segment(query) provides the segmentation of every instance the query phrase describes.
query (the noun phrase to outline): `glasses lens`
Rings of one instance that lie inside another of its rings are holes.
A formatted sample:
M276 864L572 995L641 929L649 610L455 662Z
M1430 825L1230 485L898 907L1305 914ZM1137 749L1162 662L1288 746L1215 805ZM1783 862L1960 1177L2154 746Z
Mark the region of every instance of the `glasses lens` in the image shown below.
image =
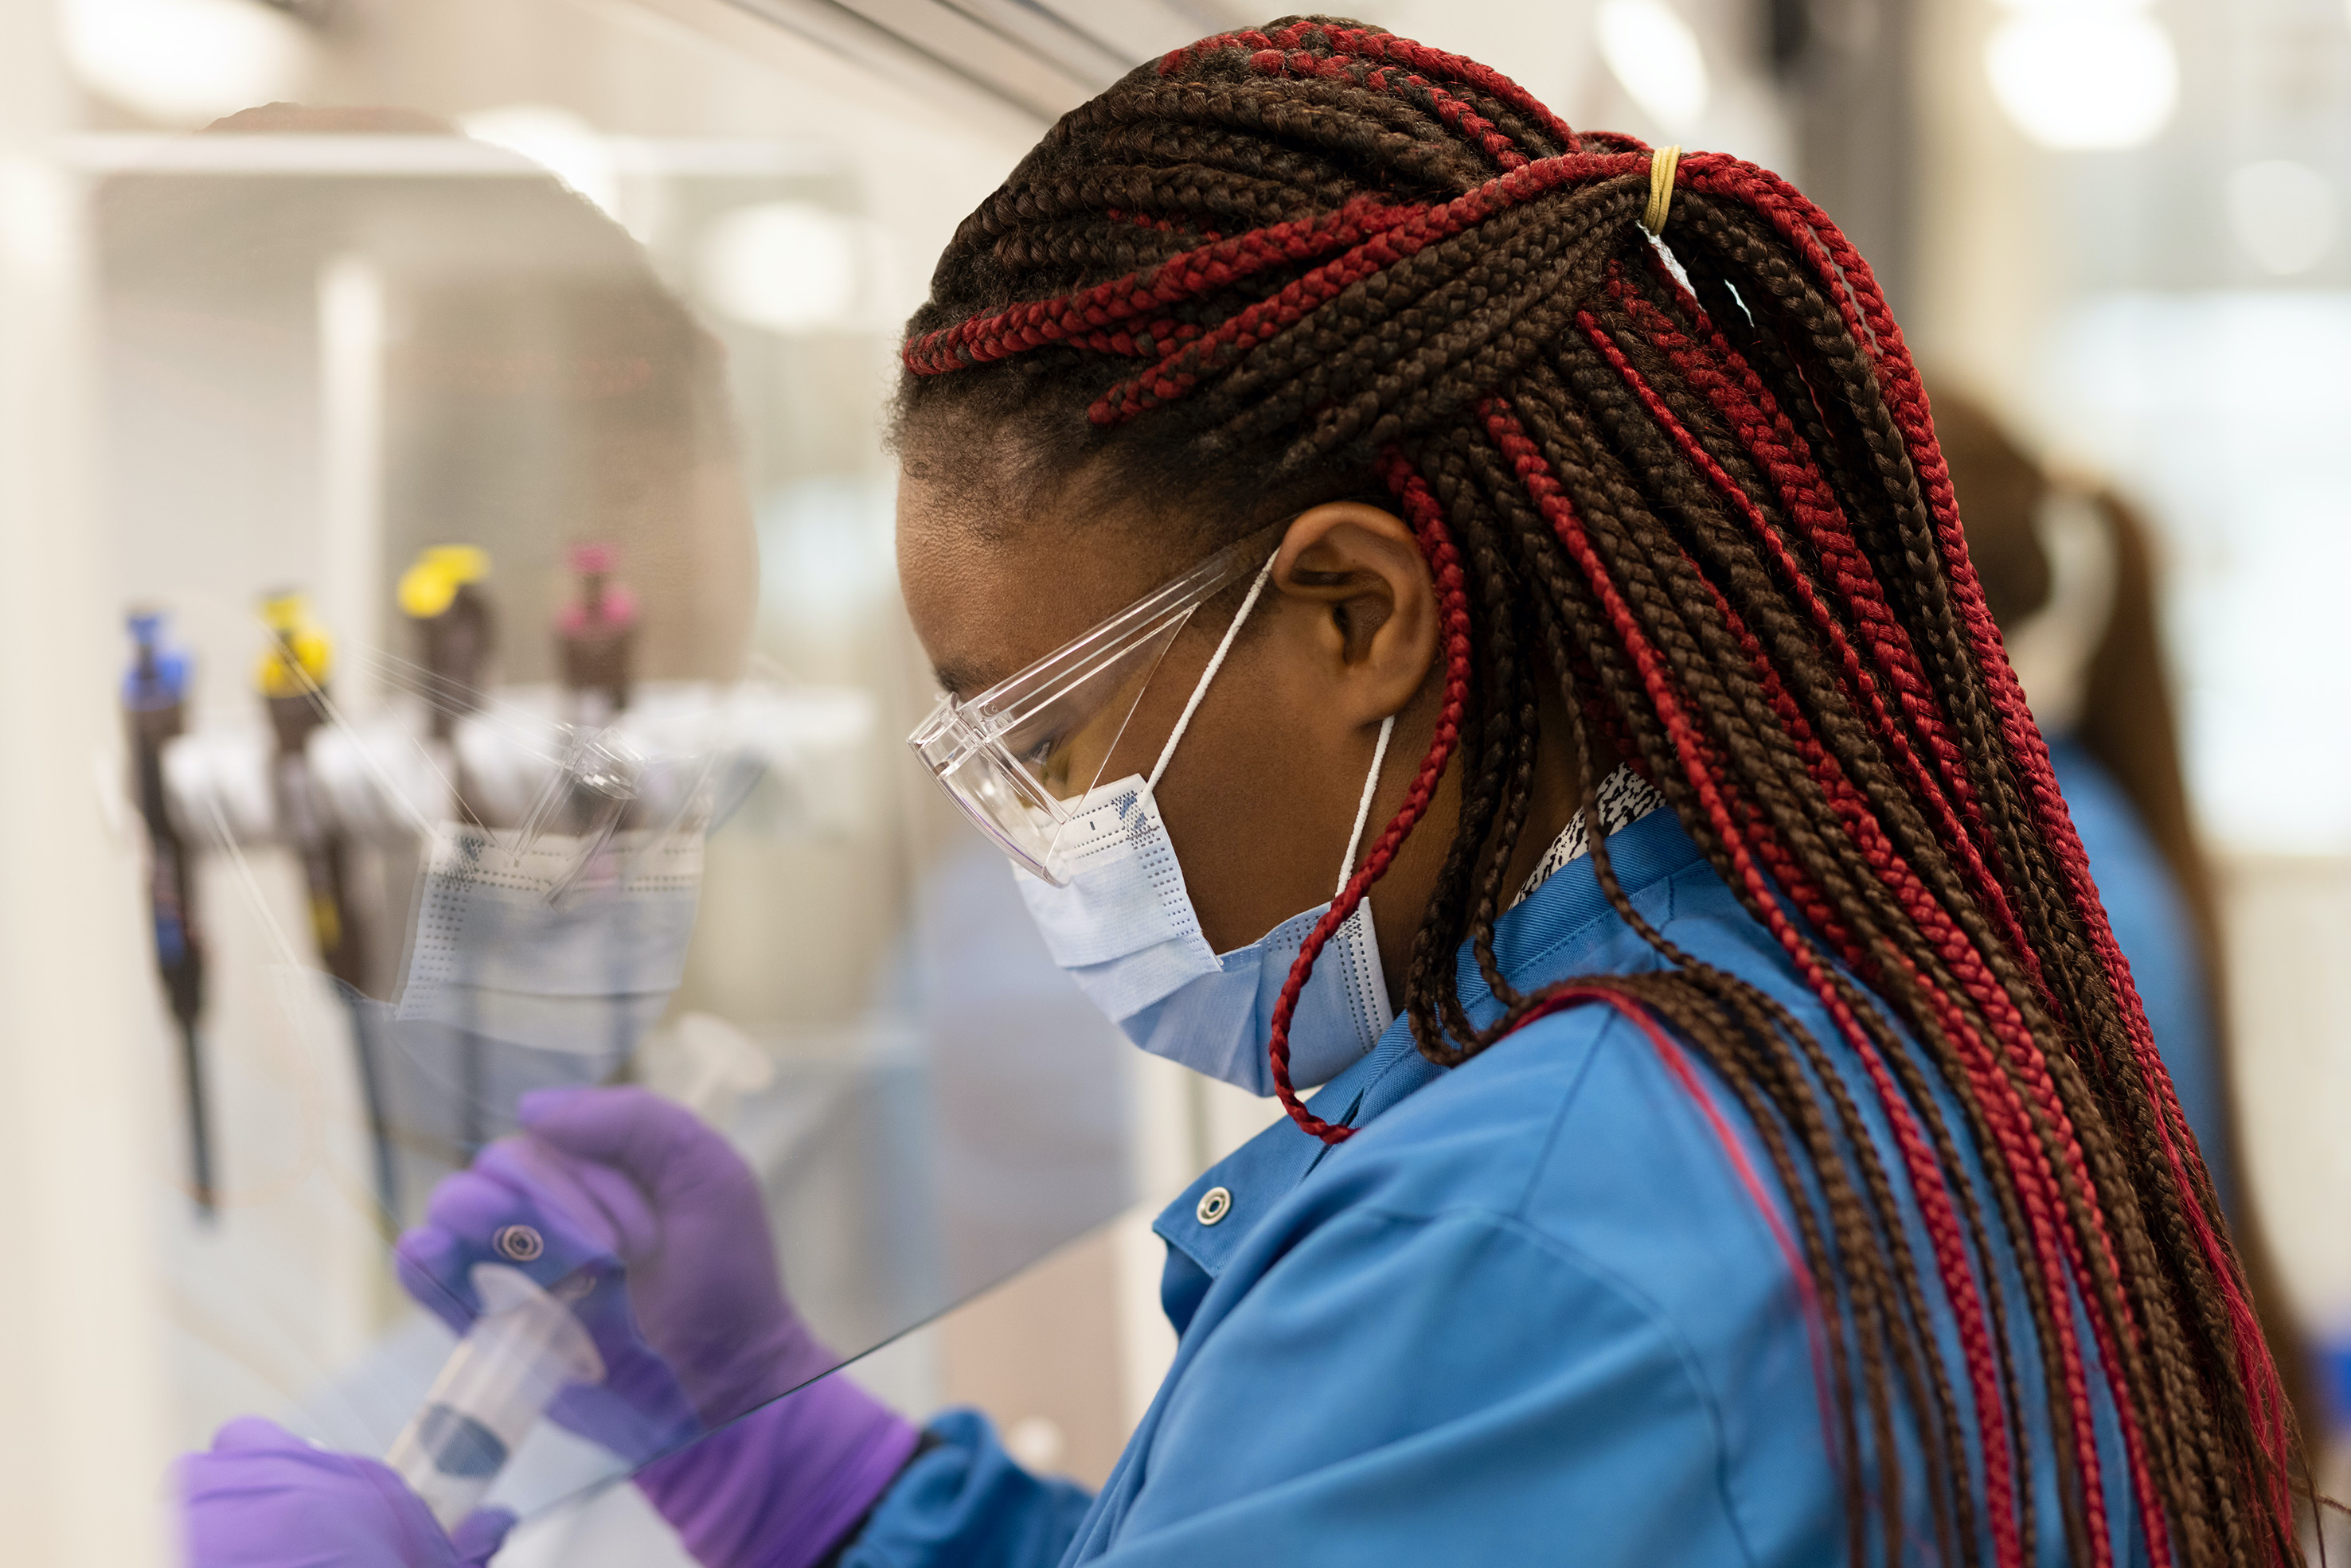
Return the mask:
M909 742L963 811L1028 871L1058 883L1061 880L1051 869L1053 845L1067 817L1063 805L1079 800L1104 779L1114 761L1123 774L1145 768L1151 759L1120 748L1142 695L1188 615L1188 610L1164 618L1141 639L1121 648L1104 650L1045 685L1022 711L1008 714L992 707L985 697L967 704L946 703Z
M1150 759L1119 751L1141 697L1187 617L1176 616L1145 640L1073 674L1069 682L1030 711L1016 718L998 737L1004 751L1054 800L1065 802L1080 799L1106 778L1147 768ZM1114 758L1120 765L1117 775L1110 772Z
M964 753L937 777L951 797L969 819L1032 874L1059 882L1050 869L1052 843L1060 823L1025 774L991 747L983 747Z
M967 814L1027 869L1057 883L1062 879L1052 870L1054 844L1070 818L1069 806L1105 781L1147 771L1155 758L1142 750L1147 737L1131 733L1133 718L1171 645L1199 606L1262 560L1262 540L1250 539L1224 549L1080 638L966 703L946 699L908 743Z

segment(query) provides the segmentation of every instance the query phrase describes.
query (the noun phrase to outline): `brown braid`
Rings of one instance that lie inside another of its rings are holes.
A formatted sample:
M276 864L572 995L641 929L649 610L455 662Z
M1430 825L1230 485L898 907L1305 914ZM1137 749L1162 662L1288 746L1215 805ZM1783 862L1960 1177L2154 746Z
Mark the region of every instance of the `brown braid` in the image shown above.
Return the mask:
M1452 1066L1562 1007L1610 1005L1647 1030L1670 1067L1687 1051L1729 1088L1783 1192L1764 1206L1807 1292L1852 1560L1905 1553L1910 1497L1923 1496L1940 1557L2014 1566L2039 1555L2035 1467L2049 1464L2070 1560L2112 1562L2103 1471L2118 1459L2151 1558L2204 1567L2299 1562L2288 1489L2292 1428L2208 1179L2162 1071L1968 559L1916 372L1865 264L1822 214L1773 175L1715 153L1683 159L1660 245L1641 230L1651 159L1629 138L1575 132L1494 71L1351 22L1296 17L1175 51L1064 118L949 245L905 346L900 431L982 430L1040 486L1082 470L1158 510L1261 523L1325 498L1389 495L1427 554L1446 628L1445 711L1406 804L1301 953L1269 1042L1275 1083L1301 1126L1334 1143L1348 1135L1299 1102L1287 1071L1289 1011L1320 946L1381 873L1459 754L1460 812L1405 977L1404 1008L1423 1054ZM1819 1035L1756 988L1678 949L1637 914L1595 841L1600 887L1663 966L1520 993L1499 971L1493 932L1534 796L1547 686L1560 695L1590 818L1599 737L1656 784L1699 849L1792 961L1834 1027ZM1466 944L1502 1012L1479 1028L1459 997L1456 956ZM2118 1414L2119 1451L2097 1441L2100 1399ZM1903 1474L1906 1430L1924 1464Z

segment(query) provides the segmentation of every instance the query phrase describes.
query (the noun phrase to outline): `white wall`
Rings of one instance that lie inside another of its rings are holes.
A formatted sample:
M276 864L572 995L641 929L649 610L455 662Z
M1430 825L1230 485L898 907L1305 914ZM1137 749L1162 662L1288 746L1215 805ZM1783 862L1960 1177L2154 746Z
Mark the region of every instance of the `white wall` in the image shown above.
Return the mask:
M158 1480L163 1459L155 1258L145 1151L155 1140L138 1083L130 1008L145 977L135 962L134 831L103 807L121 766L111 697L113 608L103 604L86 466L89 382L78 191L47 156L70 111L44 6L0 5L0 1257L6 1260L0 1310L0 1511L13 1560L47 1564L141 1568L163 1560Z

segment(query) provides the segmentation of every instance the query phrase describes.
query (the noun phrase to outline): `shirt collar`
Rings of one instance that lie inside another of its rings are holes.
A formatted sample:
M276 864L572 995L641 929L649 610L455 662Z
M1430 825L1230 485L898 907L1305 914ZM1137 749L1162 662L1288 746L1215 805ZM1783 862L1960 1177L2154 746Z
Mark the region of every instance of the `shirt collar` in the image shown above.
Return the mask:
M1603 838L1608 838L1651 813L1664 809L1668 804L1656 787L1627 766L1621 765L1601 782L1594 793ZM1533 895L1539 887L1568 864L1589 854L1591 834L1584 812L1580 809L1572 815L1559 835L1535 866L1512 902L1512 907Z
M1204 1173L1157 1217L1153 1228L1214 1278L1265 1214L1311 1170L1330 1148L1285 1116ZM1591 952L1623 928L1585 855L1564 865L1495 922L1494 950L1499 969L1524 988L1573 972L1580 955ZM1406 1019L1399 1015L1367 1054L1317 1090L1309 1103L1326 1120L1361 1128L1444 1073L1418 1051ZM1610 864L1628 898L1678 872L1701 855L1673 813L1652 810L1608 836ZM1492 995L1466 942L1457 955L1459 997L1472 1019L1481 1021L1494 1011ZM1226 1194L1222 1204L1202 1202L1218 1187Z

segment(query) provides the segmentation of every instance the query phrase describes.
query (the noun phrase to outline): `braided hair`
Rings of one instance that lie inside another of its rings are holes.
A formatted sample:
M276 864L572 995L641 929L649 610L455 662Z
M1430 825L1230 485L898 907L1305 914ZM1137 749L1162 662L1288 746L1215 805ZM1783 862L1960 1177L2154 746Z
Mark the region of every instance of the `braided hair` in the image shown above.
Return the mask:
M1404 1008L1423 1054L1456 1065L1549 1011L1604 1004L1639 1023L1671 1063L1694 1051L1737 1099L1785 1190L1855 1563L1903 1553L1913 1537L1905 1486L1922 1490L1942 1562L2037 1558L2035 1466L2046 1448L2070 1562L2111 1563L2095 1382L2112 1403L2137 1522L2156 1563L2260 1564L2299 1560L2288 1478L2295 1437L2206 1171L2179 1108L1969 559L1923 390L1869 267L1826 216L1779 177L1719 153L1664 161L1627 136L1575 131L1495 70L1346 20L1297 16L1175 50L1064 117L950 242L903 350L900 439L975 422L1039 474L1102 473L1142 502L1183 497L1246 528L1319 498L1380 494L1411 523L1437 587L1447 664L1442 714L1405 803L1301 953L1268 1043L1280 1099L1301 1127L1332 1143L1349 1135L1302 1105L1287 1071L1290 1009L1317 952L1381 873L1458 760L1459 822L1413 947ZM1590 817L1602 741L1657 785L1701 850L1818 998L1856 1071L1765 993L1677 949L1633 908L1595 838L1593 865L1606 896L1665 964L1521 994L1498 970L1492 933L1532 796L1545 682L1559 689ZM1453 956L1466 941L1502 1013L1479 1028L1460 1000ZM1960 1355L1938 1354L1936 1323L1955 1324ZM1660 234L1643 226L1662 164ZM1915 1256L1906 1192L1932 1256Z

